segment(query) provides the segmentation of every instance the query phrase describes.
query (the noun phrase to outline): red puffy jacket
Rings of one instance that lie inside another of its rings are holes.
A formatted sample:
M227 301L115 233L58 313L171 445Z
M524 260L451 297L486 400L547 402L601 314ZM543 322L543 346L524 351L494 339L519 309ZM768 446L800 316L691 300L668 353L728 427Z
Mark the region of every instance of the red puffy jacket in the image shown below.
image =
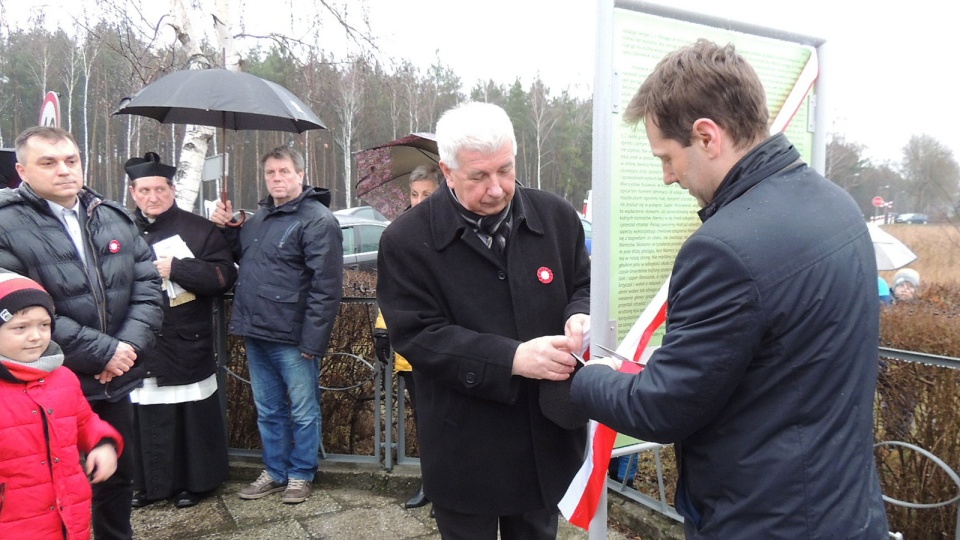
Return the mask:
M112 439L117 445L118 455L122 449L122 438L116 430L92 411L81 390L78 379L69 369L62 367L46 372L5 362L0 372L0 494L0 538L20 538L26 535L34 539L63 538L64 527L67 539L89 539L91 534L91 487L82 465L80 452L88 452L106 439Z

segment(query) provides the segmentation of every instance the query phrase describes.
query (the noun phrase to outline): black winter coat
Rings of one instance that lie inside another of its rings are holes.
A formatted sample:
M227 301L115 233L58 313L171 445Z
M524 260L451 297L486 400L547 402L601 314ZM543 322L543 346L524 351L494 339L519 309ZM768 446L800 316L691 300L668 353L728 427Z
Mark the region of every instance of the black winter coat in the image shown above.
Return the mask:
M467 514L507 515L545 509L554 509L582 462L586 441L586 427L566 430L546 418L539 405L540 382L510 374L518 344L537 337L563 334L566 320L575 313L589 313L590 265L580 221L570 205L555 195L518 186L513 201L514 221L507 243L507 264L501 263L459 215L458 205L444 184L430 198L398 217L386 230L380 240L377 293L393 347L411 363L417 389L417 426L425 495L440 506Z
M132 216L128 211L113 201L105 200L86 187L78 195L85 211L85 239L92 254L97 281L91 282L68 232L46 202L25 183L15 190L0 190L0 268L26 275L42 284L54 299L56 312L53 340L63 348L65 359L64 364L78 376L85 395L90 400L123 398L143 381L142 367L136 363L133 369L104 385L93 377L102 372L120 341L127 342L137 350L139 356L152 347L162 322L160 278L152 263L150 249L140 237Z
M342 234L339 223L329 209L330 193L327 189L304 186L303 192L295 199L276 207L270 195L259 202L260 208L253 217L247 220L237 234L236 229L225 228L224 232L231 243L240 266L229 331L234 334L297 346L301 352L322 358L325 354L342 296L343 257Z
M663 342L639 376L625 375L601 366L582 368L572 384L573 401L581 402L591 417L619 431L648 441L675 443L680 475L675 504L684 519L687 538L720 539L742 538L789 539L886 538L887 526L873 452L873 409L878 360L879 307L876 284L877 269L870 238L860 211L849 195L805 165L783 135L776 135L744 156L722 182L711 204L700 212L705 223L681 246L669 285L667 328Z
M195 300L171 308L167 292L163 291L163 325L155 347L143 356L144 377L156 377L159 386L190 384L205 379L216 372L217 366L213 348L212 308L215 297L226 293L233 286L237 274L230 248L219 229L209 220L181 209L174 205L151 223L137 209L135 213L142 236L150 246L176 235L181 237L193 254L194 258L172 259L170 280L197 296Z

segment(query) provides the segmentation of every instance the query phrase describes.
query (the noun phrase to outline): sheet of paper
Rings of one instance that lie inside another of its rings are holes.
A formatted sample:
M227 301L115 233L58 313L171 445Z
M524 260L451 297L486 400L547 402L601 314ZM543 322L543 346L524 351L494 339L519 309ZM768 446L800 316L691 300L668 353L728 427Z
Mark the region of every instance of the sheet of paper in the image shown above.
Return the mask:
M158 258L166 257L183 259L194 257L193 253L179 235L176 235L157 242L152 246L155 253ZM167 293L172 307L197 299L195 295L169 279L163 279L163 286Z

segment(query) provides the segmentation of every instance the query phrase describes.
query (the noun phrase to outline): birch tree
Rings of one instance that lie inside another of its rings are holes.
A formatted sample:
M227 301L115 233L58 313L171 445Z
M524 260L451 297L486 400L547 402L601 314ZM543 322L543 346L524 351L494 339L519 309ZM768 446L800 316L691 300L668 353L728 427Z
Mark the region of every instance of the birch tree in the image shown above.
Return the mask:
M549 91L538 77L531 86L530 93L530 118L533 131L535 150L535 157L536 162L535 169L537 189L542 189L542 178L544 150L544 142L551 132L556 122L556 118L551 112L549 105Z
M334 104L335 113L339 121L339 129L335 130L334 137L335 143L342 149L344 179L345 208L352 208L352 154L355 123L363 104L365 80L366 59L358 59L342 72L338 82Z
M99 52L99 41L95 39L90 39L89 33L79 53L83 74L83 98L82 125L84 148L90 149L90 123L89 116L90 106L89 102L90 92L90 81L94 63ZM88 155L88 159L84 160L84 178L89 178L89 169L91 160Z
M177 206L190 212L194 209L201 184L203 165L208 150L208 146L214 134L214 128L206 126L188 125L186 129L177 166L177 172L175 180ZM166 23L175 31L177 40L186 50L188 57L188 69L207 69L212 64L201 49L205 34L204 29L193 23L202 20L206 20L188 0L170 0L170 17ZM218 0L213 20L228 23L230 19L229 5ZM216 50L220 50L222 31L214 32ZM225 8L226 13L220 11Z

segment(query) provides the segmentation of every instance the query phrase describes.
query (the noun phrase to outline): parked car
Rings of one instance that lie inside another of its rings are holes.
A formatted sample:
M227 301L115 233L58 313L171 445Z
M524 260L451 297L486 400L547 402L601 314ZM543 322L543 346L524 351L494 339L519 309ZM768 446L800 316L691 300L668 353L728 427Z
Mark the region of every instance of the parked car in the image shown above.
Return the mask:
M343 261L344 269L349 269L367 271L376 271L378 250L380 238L388 223L374 220L361 218L350 215L334 213L340 223L343 239Z
M588 252L592 257L592 225L590 221L583 217L581 217L581 221L585 234L585 239L586 247Z
M894 221L896 223L922 224L926 224L928 221L928 217L926 214L918 213L905 213L897 215Z
M359 206L354 208L341 209L334 212L335 216L350 216L388 223L391 221L371 206Z

